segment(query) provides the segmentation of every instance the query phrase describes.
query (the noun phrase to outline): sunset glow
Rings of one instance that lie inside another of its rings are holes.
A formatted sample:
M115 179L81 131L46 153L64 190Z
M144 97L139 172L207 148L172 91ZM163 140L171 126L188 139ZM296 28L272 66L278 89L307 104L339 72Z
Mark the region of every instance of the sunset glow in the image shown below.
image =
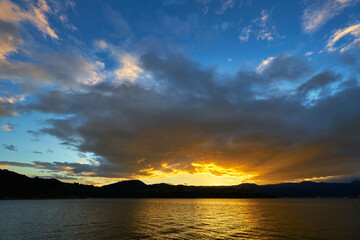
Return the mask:
M261 184L305 181L348 182L360 176L360 81L360 2L356 0L292 1L277 0L273 1L230 0L224 1L197 0L129 1L100 1L0 0L0 167L35 177L54 178L67 182L78 182L99 186L123 180L138 179L146 183L162 183L192 185L235 185L243 183Z

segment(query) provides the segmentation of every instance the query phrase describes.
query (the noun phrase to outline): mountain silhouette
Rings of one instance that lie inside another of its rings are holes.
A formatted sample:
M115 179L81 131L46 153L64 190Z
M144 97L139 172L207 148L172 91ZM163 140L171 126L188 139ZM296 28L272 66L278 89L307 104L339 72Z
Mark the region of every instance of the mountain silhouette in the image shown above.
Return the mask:
M36 199L59 198L270 198L293 197L304 197L308 198L321 197L337 197L360 198L360 181L357 180L350 183L319 183L313 182L287 183L264 185L259 185L246 183L232 186L191 186L163 184L165 183L148 185L138 180L129 180L98 187L76 183L65 183L55 179L32 178L10 171L0 169L0 199Z

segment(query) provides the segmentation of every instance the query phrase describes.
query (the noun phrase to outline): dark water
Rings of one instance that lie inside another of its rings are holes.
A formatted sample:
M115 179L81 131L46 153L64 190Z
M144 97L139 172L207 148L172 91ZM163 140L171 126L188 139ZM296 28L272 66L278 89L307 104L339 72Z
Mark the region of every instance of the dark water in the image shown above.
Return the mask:
M360 207L360 201L348 199L86 199L84 200L22 200L0 201L0 239L163 239L360 239L360 213L356 206Z

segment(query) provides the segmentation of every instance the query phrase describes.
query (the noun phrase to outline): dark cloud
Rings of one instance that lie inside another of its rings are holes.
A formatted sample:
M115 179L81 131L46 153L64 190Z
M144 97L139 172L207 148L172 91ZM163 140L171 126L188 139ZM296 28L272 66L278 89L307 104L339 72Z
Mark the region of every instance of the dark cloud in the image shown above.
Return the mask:
M6 144L3 144L3 147L8 150L13 151L17 151L17 147L11 144L10 145Z
M31 164L16 162L4 161L0 161L0 166L7 166L22 167L27 167L34 168L34 166L35 165Z
M311 68L309 64L304 60L293 56L289 56L281 54L273 58L270 63L262 70L261 74L267 78L274 80L294 80L298 79L311 72Z
M33 151L34 154L43 154L43 152L37 151Z
M165 82L170 89L173 93L180 92L182 90L186 93L192 92L198 94L214 94L216 90L220 90L218 86L217 89L214 82L215 72L211 69L204 69L200 66L193 62L188 60L182 55L167 53L166 57L162 58L157 55L153 53L149 53L142 56L141 61L144 68L152 73L157 81L161 82Z
M43 133L32 130L27 130L27 134L28 133L35 137L38 137Z
M76 163L60 162L47 162L35 161L32 163L25 163L6 161L0 161L0 166L7 166L24 167L40 169L47 170L54 172L64 172L69 174L74 175L80 176L85 175L87 176L94 175L94 171L96 167L96 166L92 165Z
M297 74L306 73L304 66L291 71L285 66L283 72L277 63L268 67L265 73L260 74L242 71L234 76L220 75L215 69L203 67L178 54L170 53L160 56L153 53L142 55L141 64L144 69L152 74L154 80L161 84L162 88L144 88L140 85L113 85L107 82L85 87L80 91L67 91L55 90L38 95L38 101L27 105L27 110L58 114L67 117L49 119L41 132L55 136L68 145L81 152L92 153L100 158L91 164L63 163L35 163L49 169L61 169L65 166L69 167L73 173L94 172L97 176L112 177L130 177L134 175L151 174L151 170L170 172L177 169L194 172L196 168L190 163L215 163L220 166L234 168L246 172L257 172L260 180L275 181L294 180L302 178L359 174L359 165L357 157L360 153L357 144L360 138L360 130L357 124L360 120L360 88L356 86L345 88L336 94L324 95L311 106L304 105L305 100L302 94L276 96L260 95L256 88L271 78L279 78L295 79ZM342 77L334 72L324 72L312 77L298 88L298 93L303 93L326 86L336 81L341 81Z
M40 177L43 178L47 178L61 180L71 180L78 181L78 178L74 177L67 176L56 174L52 174L54 175L42 176Z
M331 71L325 71L323 72L318 74L314 76L309 80L301 85L297 88L297 91L300 95L305 96L311 91L314 90L320 90L324 91L325 89L324 88L337 81L341 79L342 76Z
M48 162L34 161L34 165L38 168L50 170L58 172L60 171L64 171L75 174L87 173L91 173L94 172L94 166L86 164L75 163L61 162Z
M8 117L15 116L16 114L15 108L15 104L10 103L4 100L0 97L0 120L4 117Z

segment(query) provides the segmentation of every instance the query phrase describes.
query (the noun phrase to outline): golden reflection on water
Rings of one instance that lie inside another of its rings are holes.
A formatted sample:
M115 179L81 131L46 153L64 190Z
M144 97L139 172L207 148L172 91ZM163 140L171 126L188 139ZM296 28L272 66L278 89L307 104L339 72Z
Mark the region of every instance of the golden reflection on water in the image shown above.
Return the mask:
M198 239L302 239L343 239L344 234L360 237L360 218L354 212L354 207L351 200L337 199L216 199L147 199L148 204L142 205L136 218L143 226L138 233L151 237L155 231L160 236L165 236L175 239L187 238Z
M1 239L124 239L331 239L360 239L360 216L356 209L355 200L360 207L359 200L343 199L85 199L83 200L45 200L23 201L0 201L0 225Z

